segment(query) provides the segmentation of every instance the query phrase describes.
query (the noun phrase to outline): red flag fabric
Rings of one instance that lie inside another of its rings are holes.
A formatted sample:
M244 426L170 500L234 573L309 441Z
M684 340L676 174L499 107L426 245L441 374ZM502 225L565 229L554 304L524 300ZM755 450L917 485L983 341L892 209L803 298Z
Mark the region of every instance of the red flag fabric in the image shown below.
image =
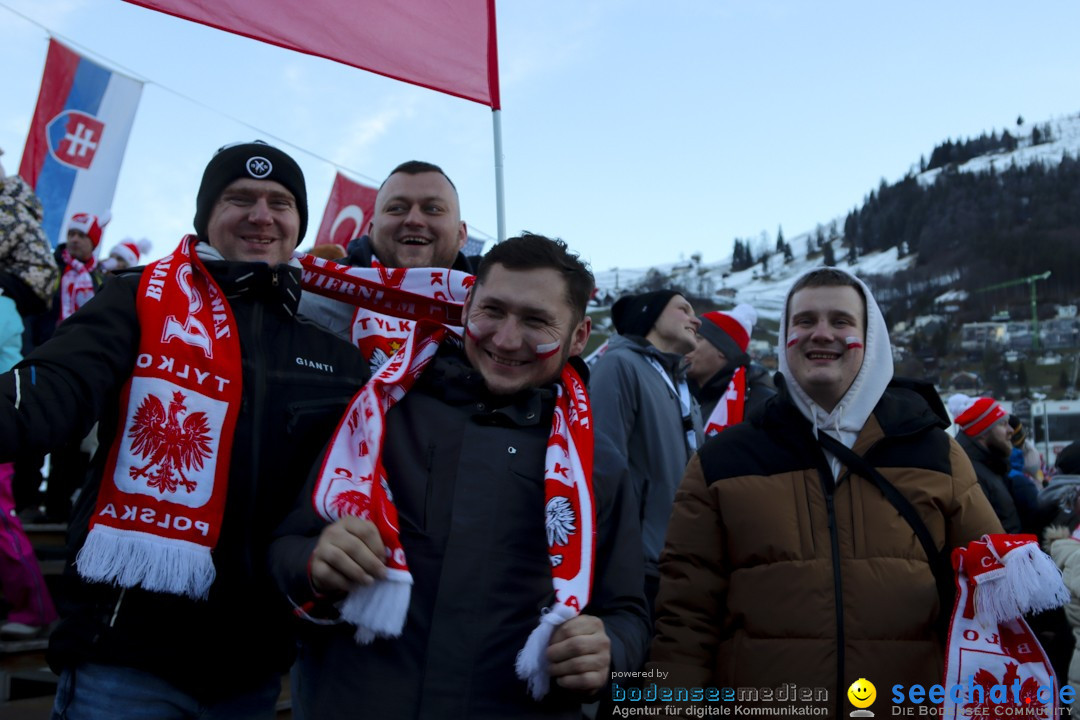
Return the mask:
M300 52L310 54L500 109L494 0L304 0L263 0L257 4L247 0L127 0L127 2Z
M335 244L345 248L351 240L365 233L374 213L377 189L355 182L338 172L332 187L314 245Z

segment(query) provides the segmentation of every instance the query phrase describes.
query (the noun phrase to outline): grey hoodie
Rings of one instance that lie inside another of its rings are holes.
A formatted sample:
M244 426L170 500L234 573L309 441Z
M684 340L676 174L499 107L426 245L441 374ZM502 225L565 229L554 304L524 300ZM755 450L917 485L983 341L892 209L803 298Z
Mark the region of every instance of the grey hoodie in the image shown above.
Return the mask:
M791 291L787 296L780 324L778 343L779 370L786 380L792 401L800 411L812 424L815 436L824 431L850 448L881 398L894 373L892 353L886 321L869 288L856 276L839 268L828 268L838 271L852 278L863 290L866 300L867 321L863 363L856 377L844 396L831 412L827 412L813 401L792 375L786 354L788 331L787 309L791 299ZM834 477L838 476L842 463L826 451ZM824 269L819 267L806 271L796 281L813 271Z
M595 426L596 446L593 471L626 483L639 508L647 575L658 576L657 563L663 544L676 490L695 449L688 446L679 398L673 388L685 381L680 370L682 356L663 352L642 340L618 336L610 340L608 348L592 368L589 386ZM697 401L691 398L691 423L698 448L702 440L702 421ZM672 383L666 381L650 360L654 360L665 369Z

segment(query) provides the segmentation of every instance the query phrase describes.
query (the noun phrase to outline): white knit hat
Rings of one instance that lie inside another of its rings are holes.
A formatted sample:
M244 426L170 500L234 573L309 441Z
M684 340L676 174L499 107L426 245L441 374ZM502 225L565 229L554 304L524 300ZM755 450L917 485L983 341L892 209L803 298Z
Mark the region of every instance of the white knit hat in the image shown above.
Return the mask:
M114 256L127 263L128 268L138 265L141 255L146 252L151 248L151 242L145 238L134 240L130 238L126 238L110 251L110 255Z

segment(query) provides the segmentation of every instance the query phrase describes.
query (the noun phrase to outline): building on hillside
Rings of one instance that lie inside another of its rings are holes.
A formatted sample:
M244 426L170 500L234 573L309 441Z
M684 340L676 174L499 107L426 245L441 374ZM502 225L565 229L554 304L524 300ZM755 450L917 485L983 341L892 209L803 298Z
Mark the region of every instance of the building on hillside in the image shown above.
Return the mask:
M1004 346L1008 341L1007 322L974 322L963 324L961 331L961 347L966 351L975 351Z

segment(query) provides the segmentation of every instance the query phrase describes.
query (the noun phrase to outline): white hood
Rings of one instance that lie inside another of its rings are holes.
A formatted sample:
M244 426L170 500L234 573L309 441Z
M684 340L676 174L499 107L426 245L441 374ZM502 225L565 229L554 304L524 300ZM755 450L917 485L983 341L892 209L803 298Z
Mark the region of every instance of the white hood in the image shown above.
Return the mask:
M815 437L824 430L850 448L886 389L893 376L893 360L886 322L869 288L857 276L836 267L830 269L848 275L860 286L866 299L867 321L863 363L855 379L844 396L831 412L827 412L815 403L792 376L786 355L786 344L788 335L787 318L791 292L787 295L780 324L778 343L779 369L785 379L791 398L800 411L813 425ZM830 454L826 453L835 479L842 464ZM824 268L812 268L798 277L796 282L807 274Z

